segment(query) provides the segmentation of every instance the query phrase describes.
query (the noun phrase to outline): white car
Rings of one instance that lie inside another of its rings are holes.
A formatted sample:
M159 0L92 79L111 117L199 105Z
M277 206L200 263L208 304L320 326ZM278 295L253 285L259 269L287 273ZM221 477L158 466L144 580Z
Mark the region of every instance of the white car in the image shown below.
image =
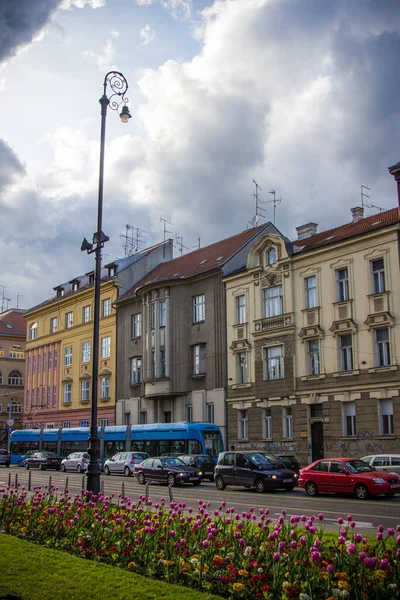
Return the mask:
M90 455L86 452L73 452L66 458L61 461L61 471L65 472L68 470L80 472L84 472L87 470L90 458ZM102 466L99 458L99 465L100 471Z
M400 454L391 454L382 454L372 455L366 456L361 459L375 469L381 471L392 473L396 473L400 475Z
M123 474L126 476L131 476L133 473L135 464L140 464L144 460L150 456L146 453L142 452L120 452L115 455L111 458L107 459L104 465L104 474L109 475L112 473L118 473Z

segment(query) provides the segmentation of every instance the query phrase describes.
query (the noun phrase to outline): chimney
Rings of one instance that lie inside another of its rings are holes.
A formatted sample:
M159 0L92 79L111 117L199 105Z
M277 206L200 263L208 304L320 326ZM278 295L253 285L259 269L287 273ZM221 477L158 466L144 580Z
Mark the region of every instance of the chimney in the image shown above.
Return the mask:
M298 236L298 240L302 240L303 239L311 236L317 233L317 230L318 224L311 222L312 223L307 223L307 224L296 227L296 229Z
M352 218L352 222L356 222L364 218L364 208L359 206L357 207L351 208Z

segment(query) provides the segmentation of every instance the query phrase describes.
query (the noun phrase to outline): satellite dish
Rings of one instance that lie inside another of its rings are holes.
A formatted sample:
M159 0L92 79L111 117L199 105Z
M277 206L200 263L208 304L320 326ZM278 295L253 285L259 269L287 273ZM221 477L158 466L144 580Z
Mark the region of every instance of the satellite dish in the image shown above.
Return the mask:
M252 226L256 226L258 225L258 221L259 217L257 214L252 218L251 223Z

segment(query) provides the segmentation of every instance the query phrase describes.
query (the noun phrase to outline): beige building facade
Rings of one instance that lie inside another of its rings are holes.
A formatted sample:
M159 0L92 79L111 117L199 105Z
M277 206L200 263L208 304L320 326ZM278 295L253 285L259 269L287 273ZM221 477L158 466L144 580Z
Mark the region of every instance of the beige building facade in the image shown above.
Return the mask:
M228 442L240 448L258 448L279 453L296 454L303 464L324 456L362 456L374 453L400 452L400 380L399 365L400 323L399 218L397 208L364 218L362 208L354 208L351 223L319 234L315 223L298 228L299 239L291 243L280 234L263 233L249 253L246 268L225 277L227 300L228 375Z

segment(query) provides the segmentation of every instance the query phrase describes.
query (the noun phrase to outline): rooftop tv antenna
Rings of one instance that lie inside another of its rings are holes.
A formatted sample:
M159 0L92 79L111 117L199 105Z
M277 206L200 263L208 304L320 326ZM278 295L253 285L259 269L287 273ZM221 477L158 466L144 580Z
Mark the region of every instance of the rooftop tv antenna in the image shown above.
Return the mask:
M275 190L268 192L273 195L273 200L267 201L260 200L259 191L263 190L253 178L253 182L255 186L255 191L252 195L255 199L255 215L249 223L252 227L258 225L259 217L266 218L266 209L259 205L264 204L273 203L274 207L273 218L273 224L275 225L276 210L276 206L281 203L282 200L281 197L277 198Z
M200 249L201 247L201 239L199 236L197 239L198 244L195 246L193 246L193 248Z
M126 227L126 235L120 234L120 238L125 241L123 241L124 254L126 258L134 253L139 251L139 245L144 241L143 234L146 233L145 231L127 224Z
M269 194L273 195L273 200L266 202L270 202L273 203L273 224L275 225L276 210L276 206L281 203L282 199L280 198L282 197L276 198L276 194L275 190L271 190L269 193Z
M364 198L366 198L370 199L370 196L365 193L364 190L372 191L370 189L370 188L364 185L361 185L361 200L362 208L367 207L365 208L371 209L375 208L381 212L385 210L385 209L376 205L372 204L369 205L364 202Z
M5 289L12 289L8 286L0 285L1 291L1 313L4 312L4 303L6 300L9 301L9 299L5 297Z
M21 298L25 296L21 294L17 294L17 308L19 308L19 298Z
M182 257L183 252L183 248L187 249L185 250L189 250L183 243L183 237L181 236L175 235L176 243L179 249L180 254Z
M163 224L164 237L163 254L164 259L165 257L165 250L166 234L169 233L174 233L171 231L167 230L166 225L167 223L172 226L174 225L161 216L160 217L160 223L162 220Z

